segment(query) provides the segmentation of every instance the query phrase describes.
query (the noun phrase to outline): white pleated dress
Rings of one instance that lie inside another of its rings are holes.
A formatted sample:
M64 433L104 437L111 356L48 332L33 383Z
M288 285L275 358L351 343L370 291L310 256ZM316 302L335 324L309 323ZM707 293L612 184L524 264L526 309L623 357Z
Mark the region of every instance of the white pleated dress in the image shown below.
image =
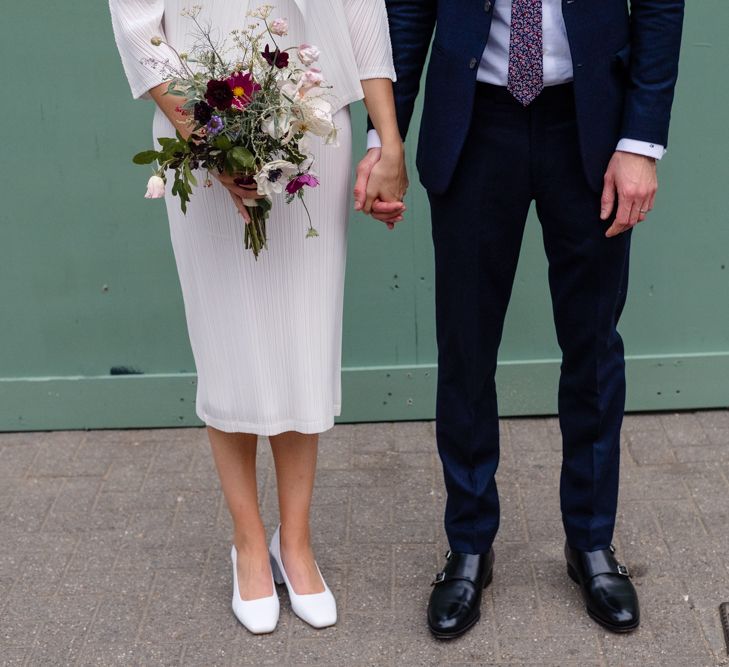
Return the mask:
M282 198L276 200L267 226L268 246L257 260L243 246L244 223L226 190L215 179L212 188L196 188L185 216L168 188L166 200L172 242L183 295L190 340L198 375L196 410L201 421L222 431L272 435L290 431L312 434L330 429L341 408L341 347L347 222L350 200L351 131L348 104L362 97L359 79L394 77L384 0L307 0L308 12L304 0L277 0L274 15L289 18L290 33L280 41L291 46L319 37L324 75L341 97L335 119L339 132L339 147L326 146L314 139L315 168L322 185L306 191L306 200L319 238L306 238L308 220L300 201L287 206ZM190 21L179 14L188 4L180 0L110 0L115 35L134 97L144 97L149 89L163 82L159 74L142 61L161 56L149 39L160 34L179 51L189 48ZM243 25L246 11L265 3L259 0L203 0L203 16L222 36ZM158 109L154 118L154 138L174 135L173 125ZM345 36L336 24L337 16L349 29Z

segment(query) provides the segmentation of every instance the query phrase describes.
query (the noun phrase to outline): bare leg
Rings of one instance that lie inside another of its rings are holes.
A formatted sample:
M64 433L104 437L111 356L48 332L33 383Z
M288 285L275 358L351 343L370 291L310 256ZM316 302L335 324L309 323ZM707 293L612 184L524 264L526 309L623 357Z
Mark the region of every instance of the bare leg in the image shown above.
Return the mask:
M318 446L318 435L306 435L295 432L288 432L270 438L276 468L281 525L281 555L284 566L295 592L299 595L324 592L324 586L317 570L311 544L309 520L311 502L315 477Z
M257 436L249 434L226 433L208 426L208 433L214 460L217 468L223 491L233 522L233 542L238 552L237 563L239 589L242 600L251 600L269 596L273 594L269 557L265 530L259 513L256 478L256 460Z

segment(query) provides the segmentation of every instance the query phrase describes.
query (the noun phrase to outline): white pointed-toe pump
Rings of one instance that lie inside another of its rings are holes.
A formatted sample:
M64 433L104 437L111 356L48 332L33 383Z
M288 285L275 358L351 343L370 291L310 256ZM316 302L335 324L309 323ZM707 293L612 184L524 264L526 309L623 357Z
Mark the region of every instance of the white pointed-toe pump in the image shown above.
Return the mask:
M278 596L272 580L273 592L271 596L250 600L243 600L240 595L237 574L237 549L232 545L231 552L231 559L233 567L233 589L232 606L233 612L240 623L253 634L264 634L273 632L278 624L280 606Z
M280 545L280 524L272 539L270 547L271 561L274 580L277 584L286 584L292 609L297 616L315 628L324 628L334 625L337 620L337 611L336 602L317 565L317 569L324 585L325 590L321 593L307 594L300 595L295 592L283 566Z

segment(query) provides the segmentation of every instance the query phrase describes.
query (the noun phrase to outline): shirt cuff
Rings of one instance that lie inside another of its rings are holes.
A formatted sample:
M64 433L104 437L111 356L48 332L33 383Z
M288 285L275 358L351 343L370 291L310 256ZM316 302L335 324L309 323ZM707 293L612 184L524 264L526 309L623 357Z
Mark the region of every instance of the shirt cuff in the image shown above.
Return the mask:
M376 129L370 129L367 134L367 150L375 148L382 148L382 143L378 133Z
M667 152L663 145L625 138L619 141L616 151L633 153L646 156L651 157L657 160L661 160Z

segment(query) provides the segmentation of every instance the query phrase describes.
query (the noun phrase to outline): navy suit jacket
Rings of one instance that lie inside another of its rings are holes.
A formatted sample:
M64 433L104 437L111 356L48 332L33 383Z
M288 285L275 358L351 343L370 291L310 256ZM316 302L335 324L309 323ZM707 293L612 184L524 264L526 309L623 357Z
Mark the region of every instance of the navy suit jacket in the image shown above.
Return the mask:
M586 176L593 190L601 191L606 168L620 138L630 138L667 146L670 115L677 75L685 0L630 0L630 9L627 0L563 0L563 12L574 68L574 86L581 150ZM397 78L395 89L398 122L404 140L410 124L431 39L433 43L426 81L424 107L417 158L421 181L431 193L440 194L446 191L456 168L470 126L479 64L489 36L493 3L506 0L386 0Z

